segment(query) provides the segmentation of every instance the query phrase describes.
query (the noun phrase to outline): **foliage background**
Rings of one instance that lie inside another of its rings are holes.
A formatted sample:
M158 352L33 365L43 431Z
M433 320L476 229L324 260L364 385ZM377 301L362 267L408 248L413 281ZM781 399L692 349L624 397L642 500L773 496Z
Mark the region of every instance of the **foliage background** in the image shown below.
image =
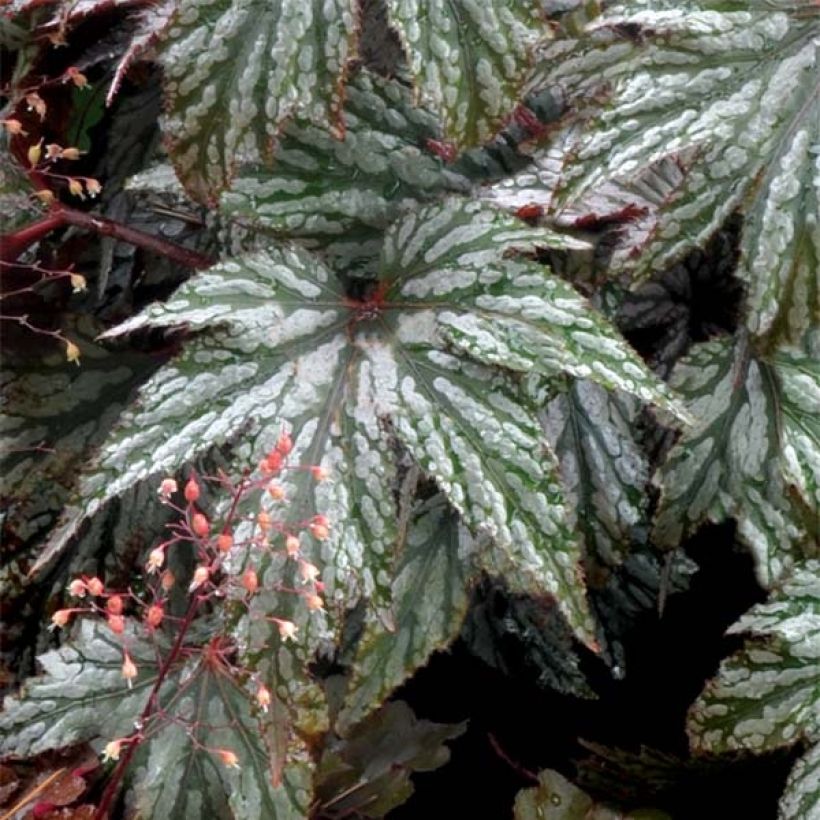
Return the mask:
M300 452L345 474L337 441L355 441L382 482L335 482L355 499L294 486L303 511L325 503L339 525L331 546L318 553L337 611L318 627L298 621L310 637L294 655L297 667L322 657L311 675L269 673L316 760L322 749L354 757L360 721L390 695L394 704L375 714L400 723L399 742L368 768L399 760L397 781L373 779L370 789L389 803L408 799L408 771L451 762L431 774L414 774L415 794L390 816L418 817L423 810L521 815L558 793L568 818L576 800L683 816L818 814L816 691L808 659L817 636L819 105L817 2L503 3L487 6L507 14L497 32L478 27L470 55L411 35L414 27L444 25L412 4L370 2L306 28L287 17L290 3L272 3L264 20L233 15L242 4L10 2L1 22L5 119L19 118L27 134L9 135L3 164L4 231L12 232L45 212L29 194L27 147L39 138L85 152L59 172L103 181L99 201L72 201L55 177L56 195L80 209L188 247L192 252L239 262L191 279L191 270L135 244L83 231L76 224L50 233L16 265L4 266L4 675L10 691L36 671L35 656L58 645L45 628L69 578L82 571L126 584L168 519L147 478L192 466L248 461L270 444L259 416L307 430L319 407L292 381L279 399L251 400L260 380L235 380L232 369L270 363L269 377L323 340L300 299L326 271L328 301L351 340L350 369L401 360L403 344L420 363L430 352L460 362L459 388L478 398L491 378L511 401L535 403L562 479L546 504L507 539L500 517L484 527L489 505L459 501L458 487L496 490L517 511L537 492L519 481L493 485L489 469L448 478L446 461L423 440L423 413L377 394L389 411L370 418L369 444L347 431L297 443ZM439 242L449 245L438 266L402 256L406 277L421 272L445 294L457 272L497 270L513 316L479 324L488 293L464 288L438 310L435 338L405 332L372 285L402 268L396 261L416 229L424 252ZM181 367L196 394L216 361L230 361L210 399L249 422L195 441L209 408L153 400ZM307 39L282 45L284 74L240 47L257 27L270 42L299 30ZM515 59L492 66L507 81L481 96L477 57L497 54L492 37L506 38ZM62 282L31 288L31 263L73 267L90 285L83 294ZM8 702L3 752L22 757L19 711ZM238 69L225 73L201 32L215 25ZM340 716L327 687L315 684L346 673L349 690ZM278 349L259 331L285 316L294 330ZM532 332L515 323L533 298L548 319ZM389 343L369 341L371 314L391 324ZM333 777L316 781L320 803L336 807ZM64 360L63 335L82 350L79 369ZM490 447L495 427L477 412L471 421ZM758 700L763 739L743 728ZM536 427L504 419L520 445ZM364 513L370 499L395 495L386 512ZM586 349L560 328L592 328ZM74 87L65 77L70 66L87 75L90 87ZM786 782L795 760L807 752L809 771ZM313 36L334 45L297 60ZM538 269L539 290L508 284ZM34 87L47 105L42 119L25 96ZM735 688L734 668L754 679L751 693ZM792 694L793 668L807 669L805 689ZM507 457L510 448L476 449L480 460ZM446 428L460 407L429 411ZM623 347L615 326L655 374ZM338 736L327 735L326 696ZM48 331L33 337L15 316Z

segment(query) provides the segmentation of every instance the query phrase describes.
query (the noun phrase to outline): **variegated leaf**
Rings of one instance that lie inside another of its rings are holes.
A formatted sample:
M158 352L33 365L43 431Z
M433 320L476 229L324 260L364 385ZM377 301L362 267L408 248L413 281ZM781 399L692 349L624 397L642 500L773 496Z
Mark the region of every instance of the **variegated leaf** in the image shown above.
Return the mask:
M280 740L272 736L285 728L266 721L264 729L253 709L251 695L239 686L224 666L202 653L171 668L157 692L159 711L141 722L146 738L128 774L133 790L129 796L143 816L199 817L204 816L300 818L307 812L309 779L305 753L297 741L285 739L287 761L277 754ZM23 757L89 740L105 742L132 736L158 679L157 641L147 641L139 626L128 621L124 635L118 637L102 621L86 618L79 622L69 643L38 658L46 675L28 680L19 697L6 699L0 721L0 754ZM137 675L128 686L122 674L124 645L137 668ZM235 753L239 768L227 768L218 755L220 749ZM280 767L282 786L274 787ZM161 639L158 648L169 649Z
M631 543L633 530L646 522L649 469L646 459L633 437L632 429L637 413L636 403L630 397L608 393L598 385L588 381L576 381L567 391L549 403L544 416L546 434L559 460L561 474L576 524L584 535L588 561L611 568L620 563Z
M176 817L194 820L203 816L235 818L264 817L273 820L300 820L306 816L311 797L310 766L306 750L297 739L276 736L287 731L287 721L260 714L250 694L235 681L225 667L211 661L204 654L182 667L162 703L162 716L156 720L166 723L151 739L135 764L134 790L131 796L138 817ZM221 751L236 755L236 766L227 765L220 755ZM270 708L278 711L282 706L275 701Z
M779 803L779 820L816 820L820 815L820 743L811 746L805 754L799 758L792 768Z
M696 346L674 371L672 383L686 398L697 425L683 434L658 474L662 495L655 523L655 534L659 543L672 548L705 520L718 522L734 516L738 522L738 533L754 553L760 582L769 587L802 553L801 545L807 537L801 521L787 494L783 468L790 463L781 461L784 421L783 391L778 362L756 357L747 340L741 338L734 343L724 338ZM807 447L816 465L817 446L803 430L814 425L803 401L813 402L817 395L799 397L794 411L799 424L787 423L802 448Z
M510 370L554 375L563 372L600 383L611 390L617 388L669 411L680 420L689 421L689 416L665 384L654 376L605 319L565 281L518 259L502 259L494 270L484 270L481 264L482 245L489 241L524 247L533 244L555 249L582 248L586 246L541 229L529 229L519 221L472 204L460 209L435 206L408 216L386 237L381 265L395 273L391 291L403 300L435 300L442 303L436 317L439 332L451 347L486 365L499 365ZM429 265L435 273L421 275ZM448 300L441 298L447 288Z
M444 123L445 138L459 148L470 147L486 142L501 126L520 100L522 88L531 67L534 45L548 33L540 2L533 0L489 0L483 3L470 0L420 2L416 0L387 0L390 19L397 30L408 57L410 69L422 99L438 112Z
M440 160L424 149L428 140L439 138L438 123L427 110L413 106L409 90L397 81L388 80L360 71L346 89L345 113L347 127L345 140L338 140L321 127L301 118L285 125L273 164L241 167L230 191L222 194L219 211L228 218L258 229L300 240L308 246L322 248L336 266L347 271L379 255L382 231L409 204L443 192L467 192L470 183L463 177L446 169Z
M783 468L786 481L796 489L811 515L813 513L820 527L820 329L806 337L803 348L781 348L772 357L780 388L781 427ZM814 535L820 539L820 531L816 531Z
M688 729L693 747L699 751L722 752L740 749L761 752L805 741L814 744L795 765L781 801L780 818L812 818L820 816L820 788L818 784L818 753L820 737L820 711L817 704L820 681L817 659L820 648L820 561L809 561L796 567L792 575L774 591L768 602L756 605L729 629L730 633L747 635L743 647L722 663L717 677L710 682L689 712Z
M141 714L156 680L156 653L152 644L137 635L130 621L123 637L115 635L102 621L85 618L75 626L71 640L58 649L49 651L37 658L45 674L28 680L17 696L6 698L0 720L0 754L24 758L46 751L101 737L107 740L130 736L134 730L134 720ZM128 640L129 652L139 671L129 688L121 672L123 661L123 638Z
M288 517L300 522L319 512L331 520L331 537L319 544L304 535L304 554L323 570L329 612L309 614L298 596L277 593L277 579L290 577L283 558L263 557L257 569L263 587L241 629L245 652L276 693L294 707L299 728L307 734L324 732L327 720L320 691L306 677L306 662L334 638L342 614L363 596L370 600L374 618L390 628L397 530L395 451L399 443L438 484L470 530L490 540L479 556L483 570L503 578L513 594L552 595L578 637L589 641L593 632L578 564L579 546L570 528L556 464L527 399L510 372L579 372L624 386L675 409L675 402L602 318L591 314L578 295L544 268L522 258L507 258L512 249L565 245L564 240L474 203L452 200L403 217L386 235L379 280L365 300L353 301L316 257L300 248L271 249L220 264L184 284L165 304L156 304L107 334L110 338L146 328L186 328L189 336L180 355L150 380L83 480L79 502L67 512L45 556L57 555L85 517L142 480L175 470L213 446L232 442L237 464L253 463L272 446L282 424L293 430L293 462L327 467L333 478L316 486L306 470L287 475ZM266 617L273 613L298 625L300 642L285 645Z
M7 354L2 378L0 471L2 475L0 485L5 511L3 522L4 540L27 543L44 534L55 521L72 490L78 467L104 439L139 383L148 377L155 365L149 357L135 353L113 355L90 340L100 327L88 322L78 322L65 332L80 349L80 366L67 361L63 348L35 362L15 363L13 356Z
M346 66L356 35L356 2L345 0L180 0L177 13L166 32L159 54L164 68L167 103L164 130L176 169L187 190L198 200L211 200L229 185L235 162L267 155L283 123L297 112L342 136L344 129L341 112Z
M641 0L613 5L576 40L559 40L544 49L538 84L558 85L575 100L607 99L593 126L583 131L565 171L557 205L558 216L573 224L578 218L630 213L635 223L626 233L629 248L620 260L638 275L661 269L692 247L702 246L736 207L743 207L747 217L741 245L741 275L749 282L748 325L754 335L772 334L795 343L820 316L820 287L816 273L820 264L820 94L820 10L814 2L794 0L712 3L702 0L662 4Z
M417 669L425 665L434 652L445 648L457 638L469 605L471 586L475 579L473 554L479 546L459 522L442 495L423 503L414 513L393 584L393 617L396 625L389 631L377 622L368 623L357 645L344 709L336 724L342 733L383 701Z

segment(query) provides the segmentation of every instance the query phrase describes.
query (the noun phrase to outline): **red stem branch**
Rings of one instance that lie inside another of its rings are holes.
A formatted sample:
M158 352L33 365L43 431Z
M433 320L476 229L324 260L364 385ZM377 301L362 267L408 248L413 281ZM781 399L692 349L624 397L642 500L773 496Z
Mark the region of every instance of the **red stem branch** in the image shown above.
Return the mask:
M173 645L168 654L163 661L138 723L140 736L146 723L158 710L158 696L161 687L183 649L186 635L192 623L201 602L201 597L197 593L192 598ZM117 795L126 770L140 744L139 735L133 742L129 743L119 760L102 795L100 802L94 814L94 820L106 820L110 808ZM226 522L231 524L236 514L239 502L248 484L244 476L233 495L231 505L226 517Z
M9 263L13 262L29 247L54 230L64 225L65 221L59 212L53 211L41 219L24 227L13 233L0 235L0 260Z
M182 265L196 269L203 269L212 265L215 260L197 252L163 239L103 217L81 211L62 205L55 205L44 218L13 233L0 236L0 260L9 263L14 262L26 249L52 231L65 225L71 225L117 239L163 256Z

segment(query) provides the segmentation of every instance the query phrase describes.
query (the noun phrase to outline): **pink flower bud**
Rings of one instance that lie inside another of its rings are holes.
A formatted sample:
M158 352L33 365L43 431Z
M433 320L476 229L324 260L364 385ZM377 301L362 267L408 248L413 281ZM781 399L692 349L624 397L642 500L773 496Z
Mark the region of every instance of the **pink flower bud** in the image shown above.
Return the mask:
M162 606L154 604L149 607L145 615L145 623L152 629L159 627L164 617L164 610Z
M288 557L295 558L299 555L300 549L300 542L298 537L294 535L288 535L285 541L285 546Z
M191 527L195 535L203 538L208 536L210 532L210 524L206 516L201 513L196 513L192 516L191 523Z
M110 614L121 615L123 610L123 601L120 595L111 595L106 603L106 608Z
M196 502L200 496L200 489L196 480L192 477L187 482L184 489L184 498L190 503Z
M107 619L108 626L115 634L120 635L124 633L124 618L118 614L110 614Z
M253 568L248 568L243 574L241 583L244 589L251 595L255 594L258 588L258 578L257 574Z
M102 595L104 591L104 586L101 580L95 576L90 579L86 582L86 588L91 595L96 597Z

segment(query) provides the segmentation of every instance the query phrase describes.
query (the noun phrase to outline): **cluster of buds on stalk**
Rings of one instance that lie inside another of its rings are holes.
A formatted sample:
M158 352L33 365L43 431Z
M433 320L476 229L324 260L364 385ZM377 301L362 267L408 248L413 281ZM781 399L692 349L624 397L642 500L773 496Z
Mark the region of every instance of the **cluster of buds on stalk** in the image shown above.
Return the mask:
M319 513L306 520L290 521L285 518L289 503L288 472L300 470L310 483L329 480L327 468L289 464L295 443L284 430L253 472L247 471L235 482L222 473L207 478L192 473L183 483L172 477L163 478L156 489L161 503L176 513L175 520L168 526L169 536L149 549L145 566L145 585L143 591L108 589L100 578L83 576L70 580L67 590L75 605L53 613L52 628L66 627L73 617L83 614L100 617L122 644L122 677L129 688L140 674L141 653L136 650L136 635L153 640L161 630L171 637L187 630L202 605L229 598L255 615L251 607L263 584L260 567L284 567L289 580L277 580L272 588L278 593L297 597L309 614L325 610L320 568L309 557L316 545L330 537L332 526L328 517ZM181 588L188 597L188 611L183 617L168 612L172 590L179 588L173 553L183 545L195 553L195 566ZM266 612L259 616L275 626L274 633L282 643L298 641L299 628L293 620ZM104 749L105 760L117 760L122 746L141 742L140 736L111 740ZM255 681L255 703L264 714L272 704L272 692L263 683ZM212 516L207 500L221 491L229 496L226 513ZM227 749L210 750L227 766L239 765L234 753ZM209 662L221 663L221 650L202 648ZM231 675L241 670L226 661L223 666ZM166 657L159 668L169 668L176 659ZM254 681L256 677L246 669L241 673ZM186 656L196 650L185 644ZM178 647L184 645L181 639L169 644Z

